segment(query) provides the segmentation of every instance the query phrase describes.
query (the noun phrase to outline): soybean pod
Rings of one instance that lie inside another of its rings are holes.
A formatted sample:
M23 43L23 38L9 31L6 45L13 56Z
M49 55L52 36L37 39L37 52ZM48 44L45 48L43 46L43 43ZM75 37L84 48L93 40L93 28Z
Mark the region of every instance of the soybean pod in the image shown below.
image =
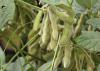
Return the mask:
M40 25L41 17L42 19L43 11L41 10L39 10L38 15L37 13L36 17L34 21L33 30L36 31L37 31Z
M42 24L43 24L43 31L41 37L42 41L41 45L42 47L46 47L47 46L50 39L50 25L49 27L50 23L49 18L47 12L44 16L45 19Z

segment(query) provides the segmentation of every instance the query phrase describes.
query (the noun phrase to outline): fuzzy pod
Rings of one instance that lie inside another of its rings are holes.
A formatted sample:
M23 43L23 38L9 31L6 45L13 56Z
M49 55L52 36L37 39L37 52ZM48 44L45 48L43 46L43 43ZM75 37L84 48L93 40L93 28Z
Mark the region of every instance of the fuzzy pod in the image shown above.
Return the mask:
M75 26L75 32L73 37L75 38L75 37L80 35L81 33L83 23L85 14L81 14L80 16L80 20L79 18L76 28Z
M39 27L37 31L34 31L33 29L29 32L28 37L29 40L32 38L37 34L39 34L39 29L40 29Z
M87 64L87 71L94 71L94 66L93 68L91 64Z
M72 30L73 26L68 24L69 23L64 22L64 27L61 38L60 39L60 46L64 47L62 46L66 45L67 42L69 42L72 35Z
M71 62L70 63L71 59L72 48L73 50L72 46L71 48L70 46L69 42L65 48L64 46L64 53L63 62L62 60L64 68L68 68L69 67Z
M32 41L27 45L29 46L33 44L36 40L40 38L39 34L37 32L34 36L29 39L30 40Z
M57 68L61 62L64 55L63 53L64 49L64 48L59 47L58 53L54 63L54 68Z
M39 47L39 37L34 43L29 46L28 47L28 53L34 56L35 55L38 53ZM31 56L27 56L27 59L30 60L33 58Z
M49 44L48 45L47 50L51 50L55 49L55 48L57 45L57 40L54 40L52 36L51 35L51 39Z
M45 14L45 20L43 22L43 32L41 36L42 43L41 44L42 47L46 47L48 44L50 40L50 23L49 19L48 14Z
M39 37L34 43L29 46L28 47L28 52L33 55L36 53L37 49L39 46Z
M35 31L37 31L40 26L41 19L43 14L43 11L41 10L39 10L38 14L36 16L35 20L32 22L34 22L33 29Z
M58 34L59 36L58 27L58 22L59 18L49 9L51 8L48 8L49 16L51 24L52 32L52 38L53 36L54 40L58 40Z

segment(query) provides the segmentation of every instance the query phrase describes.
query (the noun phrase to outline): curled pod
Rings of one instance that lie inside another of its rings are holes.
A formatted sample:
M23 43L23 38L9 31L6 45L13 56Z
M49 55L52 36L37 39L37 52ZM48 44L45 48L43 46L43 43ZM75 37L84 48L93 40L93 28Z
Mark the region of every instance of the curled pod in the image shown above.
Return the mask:
M72 49L74 48L69 45L71 44L67 44L65 48L64 46L64 53L63 62L62 60L64 68L68 68L70 64L71 57Z
M59 18L49 9L51 8L48 8L49 16L51 24L52 32L52 36L54 40L58 40L58 33L59 35L58 28L58 22Z
M42 44L41 42L41 47L46 47L48 44L50 40L50 23L49 19L48 14L45 14L45 18L44 16L45 19L42 24L43 24L43 31L41 36Z

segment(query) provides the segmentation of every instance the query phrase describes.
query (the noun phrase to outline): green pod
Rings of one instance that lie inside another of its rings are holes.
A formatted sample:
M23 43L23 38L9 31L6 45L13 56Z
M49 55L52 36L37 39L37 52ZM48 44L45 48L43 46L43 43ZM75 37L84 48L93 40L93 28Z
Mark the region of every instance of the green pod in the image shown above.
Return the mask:
M64 49L64 48L59 47L58 53L54 63L54 68L57 68L61 62L64 55L63 53Z
M51 24L52 32L52 36L54 40L58 40L58 33L59 35L58 28L58 22L59 18L49 9L51 8L48 8L49 16Z
M33 30L36 31L37 31L40 26L40 22L43 14L43 11L41 10L39 10L38 15L37 13L36 17L34 21Z
M46 61L51 60L53 58L54 54L54 52L52 51L49 52L43 55L43 59Z
M43 31L41 36L42 44L41 42L41 47L46 47L48 44L50 40L50 23L49 19L48 14L45 14L45 18L44 16L45 19L42 24L43 24Z
M31 54L35 53L35 49L38 49L36 47L38 46L39 48L39 37L34 43L28 46L28 52Z
M57 40L54 40L52 36L51 35L51 39L49 44L48 45L47 50L51 50L55 49L55 48L57 45Z
M67 42L69 42L72 35L72 25L71 25L66 22L64 22L64 27L61 38L60 39L60 46L64 47L62 46L66 45Z
M70 43L68 43L66 47L64 49L64 53L63 62L62 60L64 68L68 68L70 65L71 56L72 50L74 48L70 47Z
M39 32L40 37L43 33L43 30L44 24L41 24Z
M36 34L28 40L32 40L31 41L28 45L30 46L32 44L39 38L40 38L39 34L38 33Z
M91 64L87 64L87 71L94 71L94 67L91 66Z
M93 26L90 24L89 23L88 30L89 31L93 31Z
M38 53L39 47L39 37L34 43L28 46L28 53L34 56L35 55ZM33 58L31 56L27 56L27 59L30 60Z
M74 38L79 35L80 35L82 28L83 23L85 15L86 14L81 14L80 19L79 19L76 27L75 30Z
M28 37L29 40L35 36L37 33L38 35L39 29L39 27L37 31L34 31L33 29L29 32Z
M85 60L87 64L87 71L94 71L95 67L95 64L92 58L92 56L90 56L84 49L85 56Z

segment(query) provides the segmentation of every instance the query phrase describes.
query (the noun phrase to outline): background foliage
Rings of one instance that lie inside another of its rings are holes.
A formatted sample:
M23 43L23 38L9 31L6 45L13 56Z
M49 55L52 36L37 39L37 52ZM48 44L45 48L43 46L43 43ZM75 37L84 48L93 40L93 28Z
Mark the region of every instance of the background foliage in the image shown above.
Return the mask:
M0 0L0 71L100 71L100 0Z

